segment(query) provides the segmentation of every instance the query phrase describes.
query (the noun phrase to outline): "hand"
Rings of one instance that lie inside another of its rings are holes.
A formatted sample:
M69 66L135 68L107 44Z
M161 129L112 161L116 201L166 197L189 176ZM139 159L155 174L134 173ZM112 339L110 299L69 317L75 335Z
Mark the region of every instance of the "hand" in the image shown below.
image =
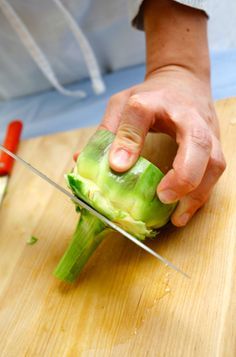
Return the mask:
M141 84L120 93L112 97L108 106L101 126L116 133L116 137L110 152L110 167L119 172L123 172L132 166L140 154L146 136L149 130L170 134L175 139L179 146L172 168L161 181L157 189L157 193L161 201L166 203L180 201L172 217L172 223L177 226L184 226L198 209L206 202L213 187L226 167L221 147L218 123L211 96L210 81L210 66L207 35L207 18L206 13L170 0L145 0L142 7L143 15L143 22L146 38L146 62L147 72L145 81Z
M220 143L220 136L218 123L211 96L210 81L210 66L207 36L207 18L204 12L179 4L175 1L167 0L145 0L142 7L143 15L143 21L146 38L147 72L145 81L141 84L115 95L111 99L100 127L104 127L114 132L116 137L110 151L110 165L115 171L122 172L128 170L137 160L144 144L145 138L149 130L166 133L173 137L178 144L178 151L173 163L173 168L164 176L157 189L157 193L161 201L168 203L180 201L171 218L173 224L177 226L184 226L198 209L206 202L213 188L226 166Z
M117 134L110 151L110 165L116 172L123 172L130 168L137 160L144 144L145 138L149 130L166 133L173 137L179 145L176 157L173 163L173 167L162 180L157 189L157 193L161 201L165 203L180 201L172 217L172 223L177 226L184 226L193 215L207 200L213 187L226 167L220 143L219 127L210 92L209 82L201 80L189 70L176 66L169 66L150 74L143 83L113 96L110 100L102 122L100 128L105 128Z

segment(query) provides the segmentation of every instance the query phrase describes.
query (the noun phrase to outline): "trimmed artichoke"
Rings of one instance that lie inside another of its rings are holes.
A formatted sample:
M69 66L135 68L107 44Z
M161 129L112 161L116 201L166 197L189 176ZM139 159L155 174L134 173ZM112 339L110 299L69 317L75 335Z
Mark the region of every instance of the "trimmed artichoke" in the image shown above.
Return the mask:
M157 167L141 156L136 163L131 169L124 173L116 173L110 169L108 160L109 150L111 144L114 138L114 134L106 130L98 130L80 154L73 172L66 175L67 182L74 194L85 201L99 212L133 235L138 239L143 240L147 237L154 237L158 229L167 223L171 214L175 208L175 204L163 204L158 198L156 194L156 188L164 175ZM55 271L55 275L60 279L72 282L76 279L85 264L93 252L110 231L100 220L92 215L87 211L82 208L80 219L70 245ZM80 211L80 207L76 208Z

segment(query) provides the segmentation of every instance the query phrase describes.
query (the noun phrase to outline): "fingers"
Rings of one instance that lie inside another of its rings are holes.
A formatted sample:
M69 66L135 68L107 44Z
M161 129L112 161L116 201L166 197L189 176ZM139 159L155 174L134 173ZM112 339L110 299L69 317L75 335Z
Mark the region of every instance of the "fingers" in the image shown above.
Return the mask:
M134 165L138 158L142 149L146 136L153 122L154 116L154 112L150 108L148 101L145 100L145 96L136 94L130 97L127 102L124 108L117 130L116 137L111 147L109 159L111 168L118 172L122 172L127 170Z
M173 164L173 169L168 172L159 185L157 190L160 200L165 203L175 202L197 188L201 182L205 173L210 157L212 149L212 137L207 126L203 124L201 118L194 118L194 120L189 120L188 124L181 125L181 130L177 130L177 139L179 146L176 157Z
M120 118L125 104L130 94L130 90L126 90L112 96L109 101L102 121L98 129L105 129L110 131L114 133L116 132L118 127ZM74 161L78 161L77 160L79 153L80 152L76 152L73 156Z
M177 226L183 226L188 223L188 222L197 210L207 201L214 186L225 169L226 165L225 160L223 154L221 150L220 144L217 138L213 137L212 142L212 149L211 156L208 163L204 176L200 184L197 188L181 199L171 219L173 224Z
M151 92L145 91L131 96L131 89L112 97L109 103L102 123L100 128L105 128L115 133L115 139L110 149L109 160L111 168L118 172L124 172L134 165L140 154L147 134L150 129L163 132L175 137L179 147L173 165L173 169L168 172L162 180L157 189L158 196L163 203L180 202L172 216L172 222L177 226L184 226L192 216L207 200L213 187L225 168L225 162L221 149L220 143L215 135L214 124L217 120L212 113L213 117L212 123L202 117L197 110L192 109L192 101L186 103L166 92L160 90Z
M102 121L98 129L105 129L110 131L114 133L116 133L119 126L119 124L124 107L130 95L130 90L126 90L116 94L111 97L107 105L105 113Z

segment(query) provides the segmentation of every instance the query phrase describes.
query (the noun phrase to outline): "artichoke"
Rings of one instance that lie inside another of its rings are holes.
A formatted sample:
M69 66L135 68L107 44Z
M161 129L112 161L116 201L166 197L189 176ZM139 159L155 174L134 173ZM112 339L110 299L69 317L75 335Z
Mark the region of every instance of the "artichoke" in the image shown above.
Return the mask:
M175 207L175 204L163 204L158 198L156 194L156 188L164 175L157 167L141 156L136 163L131 169L124 173L119 173L115 172L110 168L108 159L109 149L114 138L114 134L106 130L99 130L92 137L79 156L75 167L72 172L66 175L67 182L73 193L109 219L130 233L138 239L143 240L147 237L155 237L158 229L167 223ZM111 229L85 209L81 209L78 205L76 208L80 214L80 218L71 242L54 273L58 278L72 283L77 277L91 255L103 239L107 236Z

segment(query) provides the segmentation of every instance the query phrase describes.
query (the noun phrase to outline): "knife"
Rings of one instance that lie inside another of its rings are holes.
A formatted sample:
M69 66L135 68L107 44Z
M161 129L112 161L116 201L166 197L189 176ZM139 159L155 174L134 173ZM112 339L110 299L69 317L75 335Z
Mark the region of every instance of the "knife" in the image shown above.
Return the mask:
M13 167L14 159L4 152L2 152L0 156L0 206L2 202L6 192L8 181ZM15 153L17 150L20 139L21 134L23 125L21 121L17 120L10 122L10 124L8 125L6 134L5 139L3 144L5 148L6 148L12 152Z
M0 150L4 151L7 154L12 158L16 160L22 164L26 167L32 172L36 175L40 177L45 181L68 197L83 208L87 210L102 221L104 223L130 240L137 245L169 267L180 273L185 277L190 278L190 276L172 263L168 260L154 251L122 228L111 221L93 208L84 201L74 195L63 187L58 184L48 177L43 173L22 158L12 152L6 148L0 145Z

